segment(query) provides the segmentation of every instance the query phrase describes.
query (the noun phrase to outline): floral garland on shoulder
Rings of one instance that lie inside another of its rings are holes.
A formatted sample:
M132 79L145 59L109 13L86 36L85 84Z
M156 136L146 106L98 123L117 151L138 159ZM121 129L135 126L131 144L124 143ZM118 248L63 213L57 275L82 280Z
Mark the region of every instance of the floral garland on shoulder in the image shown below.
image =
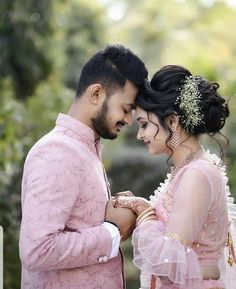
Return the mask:
M171 176L170 172L168 175L167 173L167 177L164 182L160 183L160 186L155 190L153 195L150 196L150 201L154 207L156 203L159 198L163 198L165 194L167 191L167 189L169 185L171 177Z

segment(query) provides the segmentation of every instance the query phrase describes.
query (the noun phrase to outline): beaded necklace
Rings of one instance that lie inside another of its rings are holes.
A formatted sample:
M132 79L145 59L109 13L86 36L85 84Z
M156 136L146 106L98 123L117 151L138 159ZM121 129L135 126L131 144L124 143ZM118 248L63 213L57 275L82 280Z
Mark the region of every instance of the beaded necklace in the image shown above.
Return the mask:
M195 152L192 152L186 156L182 162L180 164L176 166L172 166L171 169L171 176L170 180L173 180L176 175L179 171L181 169L192 161L195 157L196 156L202 152L203 150L202 146L200 149Z

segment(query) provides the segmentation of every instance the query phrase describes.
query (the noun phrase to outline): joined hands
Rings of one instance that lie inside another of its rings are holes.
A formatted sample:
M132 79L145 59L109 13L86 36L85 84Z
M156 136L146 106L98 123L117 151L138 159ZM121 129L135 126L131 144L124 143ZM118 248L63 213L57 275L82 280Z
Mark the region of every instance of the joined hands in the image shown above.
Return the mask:
M105 221L114 223L119 229L122 237L122 241L124 241L130 237L135 227L135 224L138 225L143 222L149 220L157 220L155 210L151 203L147 200L145 198L139 197L134 196L132 192L128 191L117 193L107 204Z
M115 207L129 208L130 209L135 213L137 217L136 222L136 226L140 225L143 222L149 220L155 220L157 219L155 210L151 203L147 200L145 198L139 197L135 197L130 191L126 192L117 193L115 197Z

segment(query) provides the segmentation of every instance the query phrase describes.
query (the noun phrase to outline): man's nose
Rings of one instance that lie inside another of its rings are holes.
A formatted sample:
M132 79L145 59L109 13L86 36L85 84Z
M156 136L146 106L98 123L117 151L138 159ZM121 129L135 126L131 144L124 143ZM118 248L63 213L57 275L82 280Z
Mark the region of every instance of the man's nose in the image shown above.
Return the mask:
M131 125L132 125L133 121L132 116L132 111L131 111L125 115L124 120L126 124Z

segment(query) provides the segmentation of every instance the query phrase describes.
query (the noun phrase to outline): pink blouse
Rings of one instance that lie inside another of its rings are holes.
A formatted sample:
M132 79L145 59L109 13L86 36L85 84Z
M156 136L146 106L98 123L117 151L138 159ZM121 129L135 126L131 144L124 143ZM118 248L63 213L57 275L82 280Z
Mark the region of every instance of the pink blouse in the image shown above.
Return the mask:
M143 271L157 276L167 277L168 282L167 287L160 288L177 288L190 289L201 288L202 276L202 270L205 265L217 265L226 243L229 223L227 210L224 177L218 166L210 159L198 159L193 161L178 171L173 180L167 181L159 188L151 199L154 203L156 209L157 221L148 221L143 223L135 229L132 241L134 248L134 263Z

